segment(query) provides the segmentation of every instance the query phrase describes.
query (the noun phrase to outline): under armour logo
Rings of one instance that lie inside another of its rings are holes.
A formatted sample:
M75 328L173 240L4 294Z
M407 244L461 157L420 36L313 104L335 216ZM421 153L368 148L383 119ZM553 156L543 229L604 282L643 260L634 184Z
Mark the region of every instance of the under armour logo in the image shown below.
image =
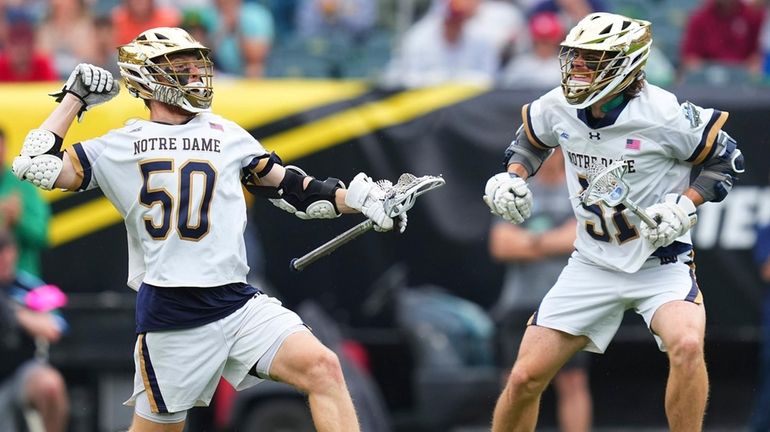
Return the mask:
M600 132L589 132L589 138L592 139L600 140Z

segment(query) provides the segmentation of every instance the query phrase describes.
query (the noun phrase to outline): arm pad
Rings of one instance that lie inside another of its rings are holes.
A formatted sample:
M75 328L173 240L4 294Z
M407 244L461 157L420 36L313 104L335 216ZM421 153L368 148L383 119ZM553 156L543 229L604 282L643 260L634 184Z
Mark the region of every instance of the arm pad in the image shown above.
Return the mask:
M60 152L63 142L63 138L50 131L43 129L32 129L26 136L21 150L20 155L33 157L45 154L56 154Z
M278 198L269 199L273 204L282 209L297 216L301 219L325 219L338 217L340 213L336 206L335 200L336 190L345 186L342 182L334 177L321 181L312 178L307 188L303 188L304 180L307 176L305 172L297 167L289 165L286 169L286 173L278 188Z
M63 167L62 154L60 150L63 142L62 138L50 131L42 129L33 129L26 136L19 156L14 159L12 165L12 172L21 180L26 180L45 190L51 190Z
M270 154L265 154L254 158L250 164L242 169L242 173L241 182L246 189L252 194L266 198L273 199L281 198L278 188L270 186L260 186L257 181L268 174L272 169L275 164L283 166L282 160L274 151ZM266 162L262 168L256 171L264 158Z
M739 175L745 171L744 160L742 153L737 147L736 141L725 132L720 131L717 140L718 147L715 151L715 156L703 163L700 172L690 186L694 189L703 197L704 201L719 202L723 200L731 190Z
M553 149L544 150L531 144L522 125L516 132L516 137L512 143L506 148L504 156L503 167L505 171L510 163L518 163L524 166L529 176L535 175L544 161L551 155Z

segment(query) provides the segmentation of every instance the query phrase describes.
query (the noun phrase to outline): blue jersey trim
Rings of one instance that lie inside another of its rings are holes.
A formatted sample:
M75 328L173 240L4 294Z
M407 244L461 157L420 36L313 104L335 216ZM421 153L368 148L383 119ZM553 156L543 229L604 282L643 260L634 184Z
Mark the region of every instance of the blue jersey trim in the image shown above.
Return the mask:
M678 256L683 253L687 252L693 249L693 245L677 241L672 242L674 243L664 247L660 247L654 251L651 255L652 256L663 258L674 257Z
M89 160L83 148L81 143L77 143L72 146L77 155L83 169L83 179L81 184L77 190L83 190L87 188L91 181L91 176L92 168Z
M594 118L590 113L590 107L577 110L577 117L587 126L592 129L598 129L604 127L613 125L617 120L622 111L633 98L624 97L624 100L619 105L605 113L604 117L598 118Z

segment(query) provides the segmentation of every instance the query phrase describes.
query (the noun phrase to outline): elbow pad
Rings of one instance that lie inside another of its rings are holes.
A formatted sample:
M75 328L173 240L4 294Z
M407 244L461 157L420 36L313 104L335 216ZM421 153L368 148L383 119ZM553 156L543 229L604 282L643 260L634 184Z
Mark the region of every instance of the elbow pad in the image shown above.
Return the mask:
M507 170L508 165L512 163L518 163L524 166L529 176L535 175L544 161L551 155L554 149L548 149L544 150L531 144L524 130L523 125L516 131L516 137L506 149L504 154L503 169Z
M289 165L286 169L286 173L277 190L278 197L269 199L274 205L302 219L325 219L336 218L341 214L336 206L335 200L336 190L340 188L344 188L344 184L336 178L331 178L321 181L312 178L307 187L303 187L304 181L307 175L304 171L297 167Z
M739 175L745 172L744 158L741 151L737 146L737 142L725 132L720 131L717 140L717 145L719 146L715 152L716 156L704 163L701 171L694 181L691 186L703 197L705 201L716 202L721 202L728 195Z
M42 129L33 129L26 136L19 156L14 159L12 165L12 172L21 180L25 180L44 190L51 190L63 167L61 148L64 139L50 131Z

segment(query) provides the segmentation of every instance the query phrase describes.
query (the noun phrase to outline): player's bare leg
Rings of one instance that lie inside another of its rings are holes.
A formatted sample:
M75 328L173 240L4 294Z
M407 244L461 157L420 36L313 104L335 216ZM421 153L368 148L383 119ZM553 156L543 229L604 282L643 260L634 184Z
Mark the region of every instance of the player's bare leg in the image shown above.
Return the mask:
M156 423L134 414L132 424L128 432L182 432L184 428L185 423L184 421L171 424L166 424Z
M701 431L708 397L709 385L704 355L705 315L705 307L684 301L674 301L661 306L652 319L652 330L661 337L667 347L670 367L665 400L665 406L670 430L674 432Z
M558 400L557 407L560 430L563 432L587 432L591 430L592 416L592 401L589 389L588 378L587 372L581 368L574 368L560 371L554 380Z
M587 338L580 336L573 336L556 330L535 326L529 326L523 337L518 356L504 389L497 402L493 415L492 432L534 431L537 421L541 395L550 381L569 358L586 345Z
M292 334L283 342L272 363L270 371L271 378L290 384L308 395L313 422L318 432L355 432L360 430L353 403L346 386L339 361L336 354L322 344L310 332L298 332Z

